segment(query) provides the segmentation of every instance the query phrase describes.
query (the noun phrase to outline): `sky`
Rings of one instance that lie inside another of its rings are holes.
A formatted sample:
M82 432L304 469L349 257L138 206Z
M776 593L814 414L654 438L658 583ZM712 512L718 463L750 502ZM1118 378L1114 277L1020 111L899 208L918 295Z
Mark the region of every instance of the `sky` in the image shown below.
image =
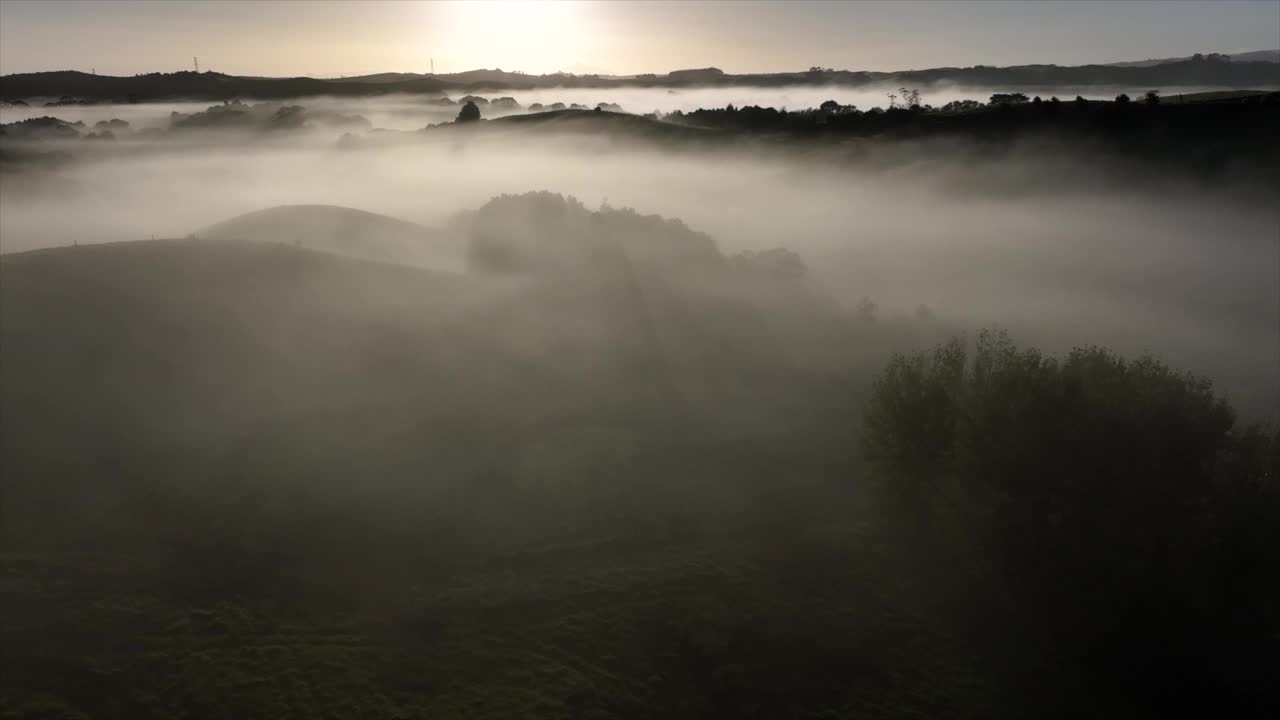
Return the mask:
M853 70L896 70L927 67L1042 63L1079 64L1280 48L1280 0L1142 0L1135 2L1083 0L832 2L673 2L505 0L453 2L421 0L183 0L0 0L0 74L70 69L117 75L191 69L197 55L202 69L238 75L325 77L383 72L429 72L432 65L441 73L488 67L537 74L561 71L627 74L713 66L734 73L804 70L814 65Z

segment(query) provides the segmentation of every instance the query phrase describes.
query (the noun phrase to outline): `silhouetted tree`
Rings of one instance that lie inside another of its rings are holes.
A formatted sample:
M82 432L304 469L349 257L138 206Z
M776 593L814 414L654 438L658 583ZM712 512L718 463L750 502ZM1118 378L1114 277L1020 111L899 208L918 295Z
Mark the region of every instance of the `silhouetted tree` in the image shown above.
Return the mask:
M975 110L982 107L982 103L978 101L969 99L963 99L949 102L938 109L943 112L959 112Z
M1126 105L1130 103L1130 99L1128 95L1123 93L1115 97L1115 103L1119 105Z
M468 100L461 108L455 122L464 123L477 121L482 117L479 108L474 101Z
M994 105L1006 105L1019 104L1028 102L1028 97L1022 93L997 93L990 96L989 104Z
M1160 95L1159 90L1151 90L1146 92L1145 97L1145 103L1149 106L1157 106L1160 102Z

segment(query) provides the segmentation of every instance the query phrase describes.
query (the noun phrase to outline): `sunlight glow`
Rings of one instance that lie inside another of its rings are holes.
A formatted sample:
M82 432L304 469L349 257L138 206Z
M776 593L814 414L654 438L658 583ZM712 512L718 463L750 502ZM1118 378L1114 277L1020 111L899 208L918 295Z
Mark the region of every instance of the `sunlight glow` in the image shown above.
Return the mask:
M590 38L584 19L587 3L544 0L467 0L458 2L428 3L430 16L436 24L431 34L442 41L442 47L455 62L466 57L491 58L472 67L492 67L500 61L502 69L535 73L555 71L565 64L574 62Z

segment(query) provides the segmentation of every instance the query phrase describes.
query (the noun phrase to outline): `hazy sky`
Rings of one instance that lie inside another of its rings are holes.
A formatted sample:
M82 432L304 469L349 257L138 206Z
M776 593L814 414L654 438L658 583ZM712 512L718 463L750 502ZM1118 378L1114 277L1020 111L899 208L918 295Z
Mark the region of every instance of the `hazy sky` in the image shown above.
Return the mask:
M437 73L487 67L538 73L557 71L635 73L714 65L730 72L797 70L819 65L847 69L889 70L950 65L1048 63L1079 64L1280 47L1280 0L1256 0L1103 2L1090 0L994 2L931 1L909 2L628 2L303 0L260 2L248 0L87 0L0 0L0 74L70 68L119 75L190 68L196 55L202 68L233 74L326 76L391 71L427 72L434 56Z

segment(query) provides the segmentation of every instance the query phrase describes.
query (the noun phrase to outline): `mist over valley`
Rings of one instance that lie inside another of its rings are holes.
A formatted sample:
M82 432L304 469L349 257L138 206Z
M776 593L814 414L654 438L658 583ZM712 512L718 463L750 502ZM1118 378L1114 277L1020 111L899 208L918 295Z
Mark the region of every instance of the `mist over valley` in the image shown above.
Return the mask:
M728 73L711 66L657 73L396 72L320 77L204 72L113 74L59 70L0 74L0 647L0 716L7 718L525 718L1268 717L1280 703L1275 682L1280 595L1272 561L1280 551L1280 205L1280 65L1273 51L1203 54L1173 42L1133 51L1133 62L948 66L888 72L832 69ZM687 13L687 26L709 33L721 5L376 4L313 7L358 27L385 12L450 12L459 30L487 11L524 18L540 39L578 12ZM184 8L128 8L139 25L214 9L269 18L289 5L193 3ZM81 28L64 9L5 3L3 23ZM790 5L734 5L746 23L800 33ZM833 26L902 10L862 2L812 7ZM1018 10L1096 24L1115 9L1048 3Z

